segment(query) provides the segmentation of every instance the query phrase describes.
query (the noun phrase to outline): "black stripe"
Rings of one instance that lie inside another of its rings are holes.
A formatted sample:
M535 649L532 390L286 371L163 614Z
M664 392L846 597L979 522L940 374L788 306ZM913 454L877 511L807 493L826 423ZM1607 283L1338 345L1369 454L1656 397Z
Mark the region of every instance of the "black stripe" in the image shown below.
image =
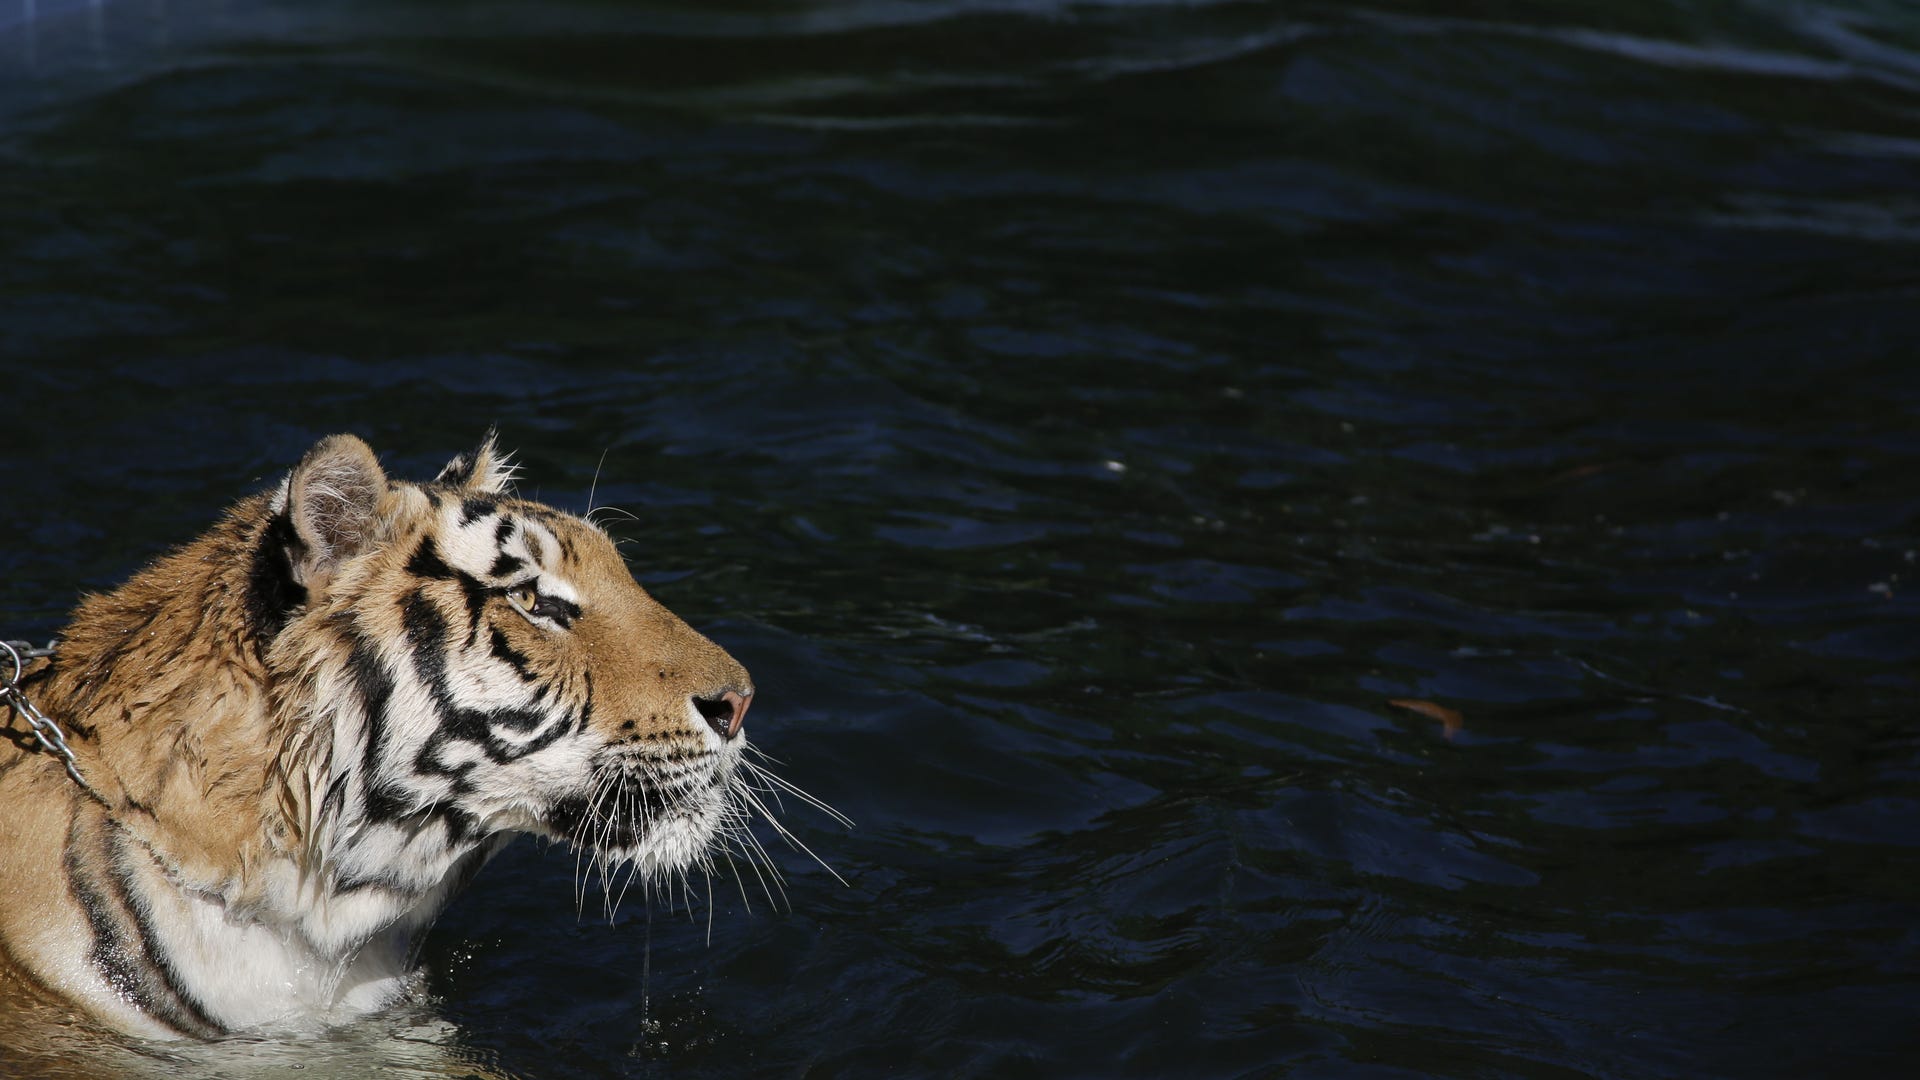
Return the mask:
M363 814L368 820L384 824L395 822L407 816L412 808L414 802L403 793L384 782L378 782L370 780L369 785L363 797Z
M403 624L415 666L422 678L434 690L436 699L446 700L446 620L422 590L414 589L404 601Z
M436 816L447 829L447 844L450 848L466 843L479 833L479 818L454 806L443 806L436 809Z
M449 765L439 760L439 752L447 743L457 741L471 742L453 737L443 728L437 728L428 738L416 754L413 763L414 772L419 775L445 777L456 797L469 794L475 789L473 784L466 776L475 769L475 763L465 762Z
M491 654L497 659L509 665L523 681L533 682L536 678L529 666L529 658L513 648L502 631L496 626L491 628Z
M406 568L407 573L419 577L431 579L453 579L457 574L445 561L441 555L434 537L428 534L422 541L410 558Z
M462 504L462 512L459 524L463 526L471 524L479 519L493 514L497 508L497 504L494 500L483 498L466 498Z
M516 744L498 740L490 740L484 748L491 760L502 763L527 756L547 747L572 730L563 715L551 721L541 734L525 742ZM533 714L543 721L549 719L543 714ZM532 730L534 725L530 725L515 730Z
M493 591L477 579L463 573L458 577L467 609L469 630L467 643L470 648L478 642L480 625L487 601L494 595Z
M508 576L525 565L525 559L502 552L497 558L488 571L489 576L495 578L503 578Z
M399 789L383 782L370 787L365 797L364 814L367 821L400 829L413 837L434 824L442 827L445 833L444 843L450 848L464 843L479 832L479 818L442 800L437 800L425 807ZM376 874L363 878L340 878L335 888L349 888L374 885L402 892L419 892L391 875ZM445 772L455 777L452 786L457 794L468 794L474 789L462 776L471 766L462 766L454 771L430 768L424 772Z
M166 1009L168 1023L186 1030L198 1027L196 1034L206 1037L223 1033L225 1028L211 1017L202 1003L187 990L171 958L162 947L143 905L135 900L132 873L126 862L127 854L121 834L116 831L110 839L112 876L119 900L130 915L151 969L156 975L167 1000L156 1000L155 1005Z
M320 813L322 818L339 813L344 803L345 793L354 774L350 771L344 771L330 785L322 800Z
M517 522L512 517L504 517L495 530L496 546L503 546L508 542L517 526Z
M489 729L504 728L519 733L531 732L549 718L544 711L525 708L509 707L485 711L475 710Z
M585 689L584 700L574 727L575 732L584 732L589 724L594 710L594 690L591 672L584 672Z
M289 516L283 513L274 516L262 530L250 556L244 605L244 616L253 632L250 636L264 644L282 629L292 611L308 602L307 590L293 579L291 551L300 543Z
M429 536L424 538L407 563L407 572L424 579L433 580L454 580L460 585L467 608L470 641L476 640L479 621L491 591L483 582L466 572L453 568L444 560L433 537Z
M491 736L488 726L488 717L486 713L474 709L442 706L440 730L450 737L465 742L484 744Z
M69 834L64 861L71 894L86 915L94 941L87 958L121 998L163 1025L185 1035L207 1039L224 1033L225 1029L208 1015L202 1005L180 991L178 976L157 948L153 933L138 905L133 902L127 872L109 835L89 836L82 818L76 817ZM105 864L106 881L97 880L92 863ZM88 861L84 844L93 849Z
M348 667L366 725L362 772L369 779L378 775L377 764L386 740L387 724L387 710L394 688L394 680L368 642L361 640L355 644L349 655Z
M122 934L114 924L109 897L90 879L80 846L84 839L84 822L77 816L71 826L63 860L70 894L86 916L93 940L88 958L119 996L130 1001L135 1001L139 981L137 973L128 964L130 958L121 945Z
M392 880L384 877L368 878L347 877L343 876L335 879L332 885L332 893L336 898L373 889L379 889L404 896L410 900L418 895L420 890L402 887Z
M421 773L461 777L473 768L472 762L451 766L441 762L438 751L450 742L462 742L478 747L492 763L504 764L524 757L547 747L571 730L564 716L557 718L535 709L504 709L488 711L443 706L439 726L425 744L416 759L415 766ZM496 728L526 733L543 725L547 726L536 736L520 743L499 738L495 733Z

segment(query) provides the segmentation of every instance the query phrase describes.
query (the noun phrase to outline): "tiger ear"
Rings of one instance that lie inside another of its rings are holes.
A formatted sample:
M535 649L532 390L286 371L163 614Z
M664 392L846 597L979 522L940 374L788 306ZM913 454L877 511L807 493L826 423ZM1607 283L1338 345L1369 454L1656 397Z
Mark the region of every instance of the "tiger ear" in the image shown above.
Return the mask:
M476 450L455 456L436 476L434 483L451 485L469 493L499 495L506 494L518 470L510 461L510 455L499 451L497 447L497 431L489 428Z
M326 437L311 449L289 475L273 506L287 514L295 539L289 546L289 559L293 580L311 591L326 584L341 563L363 550L371 539L378 516L378 504L388 488L388 480L369 445L357 437L343 434Z

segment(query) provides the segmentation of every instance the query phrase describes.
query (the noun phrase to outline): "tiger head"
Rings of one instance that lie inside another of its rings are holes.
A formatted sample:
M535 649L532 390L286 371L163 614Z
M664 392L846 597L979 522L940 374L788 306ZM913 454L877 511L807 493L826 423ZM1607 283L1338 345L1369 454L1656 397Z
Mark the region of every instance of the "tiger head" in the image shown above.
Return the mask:
M646 878L686 871L745 819L737 776L754 685L743 665L669 611L636 583L610 537L591 521L510 494L511 472L489 438L424 484L390 481L365 443L342 434L317 443L270 498L267 540L278 552L289 614L266 656L289 749L283 760L287 839L305 848L309 867L323 868L338 895L374 889L405 898L441 889L467 857L514 833L531 833L574 845L601 862L630 862Z
M576 846L617 905L615 870L646 883L685 875L738 851L772 889L780 875L747 825L757 815L790 840L761 797L777 790L822 805L746 757L743 723L755 686L741 664L659 604L633 579L611 539L591 521L512 495L510 470L489 438L425 483L391 480L363 441L343 434L319 441L277 486L238 502L209 532L157 559L115 590L82 599L53 654L24 675L35 704L67 728L65 763L13 729L0 748L0 884L0 987L30 983L129 1033L209 1037L266 1023L364 1014L409 993L419 936L480 866L515 835L530 833Z

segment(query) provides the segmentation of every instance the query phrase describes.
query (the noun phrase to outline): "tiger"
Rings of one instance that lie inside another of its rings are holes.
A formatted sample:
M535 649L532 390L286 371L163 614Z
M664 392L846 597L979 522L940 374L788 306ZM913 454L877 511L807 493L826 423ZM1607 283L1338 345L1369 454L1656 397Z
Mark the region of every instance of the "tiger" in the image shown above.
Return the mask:
M389 479L367 442L344 433L319 440L277 484L237 503L203 536L160 557L114 590L81 600L50 657L27 663L19 693L64 730L73 771L9 708L0 777L0 995L32 994L113 1031L160 1039L207 1039L279 1025L336 1024L389 1007L416 987L419 941L449 901L514 836L546 837L649 881L701 867L743 827L752 794L740 784L745 717L756 690L747 669L639 586L609 535L593 521L514 494L512 466L492 433L425 483Z

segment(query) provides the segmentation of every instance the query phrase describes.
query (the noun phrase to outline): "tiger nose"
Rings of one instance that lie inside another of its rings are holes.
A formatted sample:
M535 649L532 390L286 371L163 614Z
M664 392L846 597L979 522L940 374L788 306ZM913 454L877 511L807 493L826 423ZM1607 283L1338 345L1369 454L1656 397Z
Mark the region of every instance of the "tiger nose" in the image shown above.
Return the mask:
M693 702L695 707L712 728L723 738L731 738L741 730L751 699L751 692L744 695L729 689L717 697L694 697Z

